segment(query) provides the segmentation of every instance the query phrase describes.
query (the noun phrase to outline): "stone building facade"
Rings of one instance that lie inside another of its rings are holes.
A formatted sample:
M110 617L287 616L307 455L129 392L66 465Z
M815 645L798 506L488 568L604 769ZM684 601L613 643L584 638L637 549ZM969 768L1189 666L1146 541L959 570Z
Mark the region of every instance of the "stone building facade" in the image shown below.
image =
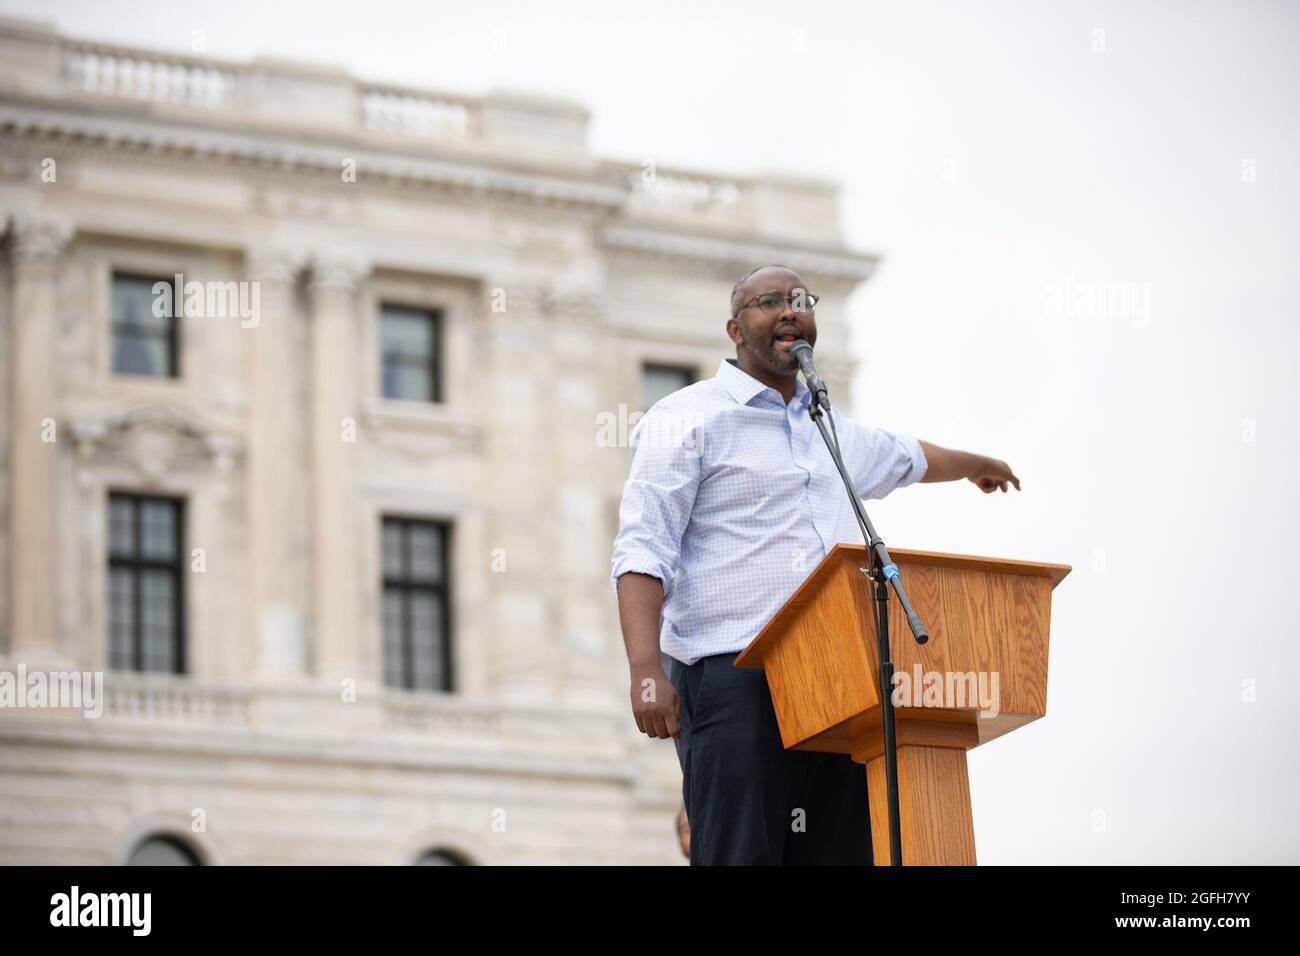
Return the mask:
M641 738L630 718L623 650L608 574L631 423L654 394L712 372L731 348L723 329L731 282L757 263L789 263L825 297L817 318L825 355L849 354L844 299L876 263L843 247L834 184L813 180L708 174L595 157L586 148L587 111L573 103L501 92L475 97L365 83L328 67L267 59L238 63L74 40L37 21L0 20L0 230L4 235L0 312L0 501L0 669L22 696L40 675L102 675L101 712L11 698L0 709L0 863L286 863L663 864L680 862L672 830L681 782L671 745ZM832 389L846 395L853 364L821 362ZM171 307L152 308L177 276Z

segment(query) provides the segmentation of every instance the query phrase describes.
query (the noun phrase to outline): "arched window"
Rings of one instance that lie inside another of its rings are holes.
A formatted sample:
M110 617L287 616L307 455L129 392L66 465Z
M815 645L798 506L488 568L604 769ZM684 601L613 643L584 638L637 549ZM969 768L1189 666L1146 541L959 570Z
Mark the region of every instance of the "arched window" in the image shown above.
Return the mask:
M179 839L170 836L150 835L141 840L132 852L127 862L129 866L201 866L201 861L192 849Z
M427 865L436 866L440 865L461 866L472 865L468 859L461 853L443 848L438 848L423 852L415 861L415 865Z

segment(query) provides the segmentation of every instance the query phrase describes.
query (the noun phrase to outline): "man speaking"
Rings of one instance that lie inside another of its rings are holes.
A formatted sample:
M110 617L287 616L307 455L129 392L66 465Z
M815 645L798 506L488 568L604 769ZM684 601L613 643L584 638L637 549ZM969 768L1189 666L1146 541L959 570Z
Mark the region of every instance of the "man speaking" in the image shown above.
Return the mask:
M630 667L632 712L639 730L651 737L674 739L683 774L683 796L691 834L690 864L866 864L871 858L865 770L848 755L784 750L763 671L734 668L731 664L836 542L860 543L859 529L841 478L809 414L809 394L790 349L796 340L816 343L815 297L795 271L768 265L745 275L733 288L726 330L736 348L736 358L723 360L715 377L678 390L652 407L633 433L633 458L620 509L620 528L614 543L612 574ZM968 479L986 493L1020 484L1006 463L857 424L832 410L845 465L859 496L878 499L907 484ZM662 653L668 656L671 675L664 674Z

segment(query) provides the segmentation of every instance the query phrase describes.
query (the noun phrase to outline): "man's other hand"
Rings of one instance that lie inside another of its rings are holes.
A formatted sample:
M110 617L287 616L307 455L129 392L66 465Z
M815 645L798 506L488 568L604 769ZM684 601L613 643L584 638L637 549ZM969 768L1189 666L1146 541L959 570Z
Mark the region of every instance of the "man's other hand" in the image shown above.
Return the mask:
M633 715L639 730L652 738L666 739L679 737L680 706L678 697L670 681L660 665L634 671L630 691Z
M968 475L968 479L979 487L986 494L999 489L1004 493L1008 491L1008 484L1013 485L1019 492L1020 484L1018 479L1005 462L990 458L984 458L972 474Z

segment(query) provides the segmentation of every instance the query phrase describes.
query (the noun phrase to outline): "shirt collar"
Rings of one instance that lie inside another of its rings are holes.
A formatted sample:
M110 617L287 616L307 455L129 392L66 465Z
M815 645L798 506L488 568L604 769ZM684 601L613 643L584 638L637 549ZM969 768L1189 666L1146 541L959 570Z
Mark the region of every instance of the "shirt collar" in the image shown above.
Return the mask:
M746 405L756 397L766 391L770 391L783 406L784 400L777 391L757 380L739 368L734 359L726 358L721 361L717 375L718 380L738 404ZM810 397L809 390L803 381L796 377L796 387L791 404L808 405Z

